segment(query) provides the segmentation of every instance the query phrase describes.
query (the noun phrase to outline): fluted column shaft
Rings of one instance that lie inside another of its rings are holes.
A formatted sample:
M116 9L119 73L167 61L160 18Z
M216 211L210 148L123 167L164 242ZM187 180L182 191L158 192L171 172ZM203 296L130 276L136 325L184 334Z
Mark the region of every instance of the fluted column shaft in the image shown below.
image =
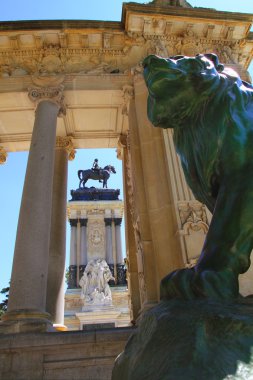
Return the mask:
M42 100L38 105L36 110L34 127L27 167L22 199L19 218L12 272L8 308L8 312L5 319L11 319L10 312L21 309L26 310L36 310L45 313L49 249L51 218L54 162L57 117L60 107L57 103L52 102L49 100Z

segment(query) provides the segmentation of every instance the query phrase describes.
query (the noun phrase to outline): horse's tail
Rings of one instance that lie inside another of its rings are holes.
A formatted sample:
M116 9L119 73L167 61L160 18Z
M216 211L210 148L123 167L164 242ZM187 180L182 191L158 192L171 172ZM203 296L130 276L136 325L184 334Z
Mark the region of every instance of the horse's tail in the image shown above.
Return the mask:
M78 170L78 176L79 180L82 180L81 173L82 175L82 170Z

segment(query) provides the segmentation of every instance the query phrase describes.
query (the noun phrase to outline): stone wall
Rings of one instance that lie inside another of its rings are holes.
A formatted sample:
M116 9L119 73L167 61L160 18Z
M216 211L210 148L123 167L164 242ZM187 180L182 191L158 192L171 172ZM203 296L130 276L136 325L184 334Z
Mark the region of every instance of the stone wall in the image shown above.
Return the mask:
M5 380L62 380L66 379L85 380L106 380L111 378L111 373L114 363L115 358L123 349L130 334L134 330L131 328L117 328L119 329L102 330L82 332L46 333L14 334L6 335L0 337L0 379Z

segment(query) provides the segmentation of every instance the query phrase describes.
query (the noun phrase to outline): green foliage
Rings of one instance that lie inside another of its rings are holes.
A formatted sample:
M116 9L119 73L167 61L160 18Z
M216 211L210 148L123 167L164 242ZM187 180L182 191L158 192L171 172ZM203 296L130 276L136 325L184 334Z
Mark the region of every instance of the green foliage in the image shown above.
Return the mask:
M67 268L65 272L65 281L68 286L69 283L69 268Z
M2 316L7 310L8 303L9 291L10 288L8 287L3 288L0 292L1 294L5 294L6 298L0 303L0 320Z

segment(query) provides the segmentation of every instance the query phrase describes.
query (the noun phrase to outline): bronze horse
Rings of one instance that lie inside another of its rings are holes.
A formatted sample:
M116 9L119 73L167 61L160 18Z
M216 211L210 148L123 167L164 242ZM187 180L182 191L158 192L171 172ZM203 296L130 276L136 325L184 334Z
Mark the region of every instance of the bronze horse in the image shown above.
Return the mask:
M102 170L102 168L98 170L89 169L85 170L78 170L78 177L80 181L79 184L79 188L83 187L84 188L86 183L89 179L96 180L102 180L103 182L103 188L107 188L107 180L109 179L110 175L111 172L115 174L116 172L115 168L111 165L107 165Z

